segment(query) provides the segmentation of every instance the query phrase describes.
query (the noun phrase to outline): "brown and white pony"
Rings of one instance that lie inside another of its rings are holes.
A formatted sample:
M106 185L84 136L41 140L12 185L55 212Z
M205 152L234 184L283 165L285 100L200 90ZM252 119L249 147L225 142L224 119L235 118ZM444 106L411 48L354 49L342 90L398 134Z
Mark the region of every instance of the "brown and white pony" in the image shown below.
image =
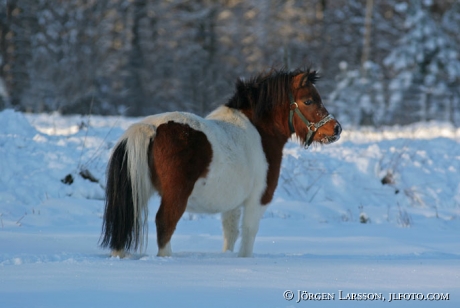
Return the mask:
M314 84L317 79L316 71L298 69L294 71L274 70L259 75L247 81L237 80L236 92L226 105L219 107L205 118L185 112L171 112L150 116L128 128L115 146L108 167L105 208L101 246L112 248L112 255L123 257L126 251L145 249L148 230L148 200L155 191L161 196L161 203L156 218L158 256L172 256L170 241L179 220L185 211L200 213L222 213L223 236L224 240L223 251L232 251L239 234L239 224L242 209L242 238L239 257L248 257L252 255L255 238L259 228L259 222L273 196L279 178L283 147L292 135L307 147L313 142L325 144L338 140L341 132L341 126L327 111Z

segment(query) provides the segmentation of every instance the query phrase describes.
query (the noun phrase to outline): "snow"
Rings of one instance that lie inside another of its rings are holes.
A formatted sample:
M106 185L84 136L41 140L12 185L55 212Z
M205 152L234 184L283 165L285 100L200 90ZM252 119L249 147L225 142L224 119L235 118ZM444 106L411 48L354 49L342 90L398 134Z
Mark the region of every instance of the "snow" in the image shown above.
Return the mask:
M276 194L263 219L254 249L255 257L247 259L237 258L235 253L222 253L220 217L185 213L172 239L173 258L156 258L154 216L160 200L155 196L150 203L150 242L145 255L135 254L126 259L110 258L109 252L98 247L103 211L105 171L111 148L125 129L138 119L120 117L33 115L4 110L0 114L0 243L0 307L7 307L267 307L294 307L308 305L320 307L356 307L356 300L339 300L349 293L381 293L385 300L372 301L369 306L458 307L460 298L460 130L447 123L433 122L376 129L345 127L340 142L305 150L290 142L285 148L281 176ZM426 296L430 293L449 293L449 300L438 301L422 300L390 300L390 293L414 292ZM336 298L328 301L298 300L299 289L310 293L332 293ZM81 170L88 170L99 182L92 182L79 176ZM282 297L285 290L292 290L295 299L288 301ZM70 174L74 182L69 185L61 181ZM385 176L389 183L383 186L381 181Z

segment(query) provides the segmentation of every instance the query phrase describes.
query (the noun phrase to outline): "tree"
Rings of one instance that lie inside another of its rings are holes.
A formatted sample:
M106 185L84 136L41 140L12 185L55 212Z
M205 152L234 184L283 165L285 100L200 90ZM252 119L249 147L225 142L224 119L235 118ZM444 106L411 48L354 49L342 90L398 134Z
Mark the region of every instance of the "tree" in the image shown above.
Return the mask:
M128 111L128 115L137 115L142 113L143 106L146 102L146 97L144 89L144 83L141 75L141 71L145 64L141 43L142 37L140 31L142 17L144 19L146 8L146 0L134 0L132 6L133 6L132 13L131 42L131 49L129 53L129 59L127 65L128 65L127 69L129 73L129 77L127 79L127 85L129 93L130 103Z
M0 110L9 107L9 97L5 83L4 83L6 72L8 69L7 62L4 58L7 54L8 44L6 43L7 37L10 32L7 20L7 7L0 10Z
M365 75L366 71L365 64L369 61L369 57L371 41L372 18L372 16L374 1L372 0L367 0L366 4L365 27L363 43L363 49L361 59L361 74Z
M30 8L34 9L36 6L34 2L25 0L21 1L12 0L6 2L6 8L2 15L2 47L1 76L5 81L6 87L8 91L10 99L10 104L14 107L20 107L24 91L30 84L30 75L27 69L28 60L31 56L32 52L32 47L29 40L24 39L28 33L31 33L37 22L33 15L29 11Z
M432 17L429 10L430 2L423 3L413 0L408 7L401 5L400 10L407 10L407 17L405 24L407 32L399 41L397 45L384 61L385 66L392 72L392 78L389 84L389 109L387 122L393 121L400 124L404 124L416 121L424 121L433 119L452 120L451 113L454 94L457 90L460 79L460 68L459 47L439 25Z
M385 80L380 66L372 62L368 61L359 69L354 69L348 70L346 63L342 62L342 73L338 75L338 82L335 90L330 94L329 99L334 102L334 107L333 112L340 114L340 121L355 126L376 126L384 124L385 120L386 109Z
M449 73L451 79L449 93L450 96L449 101L450 107L448 111L450 115L450 120L454 125L460 126L460 80L458 77L458 67L455 73L455 66L447 68L453 71ZM460 38L458 35L458 29L460 29L460 2L456 1L453 5L450 10L447 10L442 19L442 26L445 31L450 35L450 39L454 41L456 46L460 46ZM460 60L460 54L457 48L456 53L457 51L457 60Z

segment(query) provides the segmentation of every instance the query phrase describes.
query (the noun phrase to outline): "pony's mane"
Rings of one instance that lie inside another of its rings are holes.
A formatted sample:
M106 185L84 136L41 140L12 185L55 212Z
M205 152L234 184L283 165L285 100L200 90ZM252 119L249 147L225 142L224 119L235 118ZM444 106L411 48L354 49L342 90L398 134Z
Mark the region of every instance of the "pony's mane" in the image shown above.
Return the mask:
M304 85L308 82L315 84L319 77L316 71L308 70L297 69L293 71L288 71L284 69L273 69L267 72L264 72L247 80L239 78L236 83L236 92L225 106L236 109L245 110L252 109L255 119L262 119L274 109L281 104L285 103L289 98L289 92L292 91L292 81L293 77L303 73L303 76L300 85Z

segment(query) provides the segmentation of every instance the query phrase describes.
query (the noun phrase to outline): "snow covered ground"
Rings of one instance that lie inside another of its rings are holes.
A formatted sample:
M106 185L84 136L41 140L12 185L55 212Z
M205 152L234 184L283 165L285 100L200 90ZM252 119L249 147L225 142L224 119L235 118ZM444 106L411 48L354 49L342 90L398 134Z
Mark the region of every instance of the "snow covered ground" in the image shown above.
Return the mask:
M172 239L174 255L170 258L157 258L153 218L159 198L152 198L150 206L150 243L145 255L136 254L127 259L112 258L97 246L102 223L105 170L111 147L124 130L137 119L114 117L64 117L57 115L27 115L7 110L0 113L0 255L0 307L303 307L374 307L460 307L460 130L444 123L422 123L409 126L377 129L355 129L346 127L339 142L304 150L295 144L287 144L278 190L262 221L254 249L255 258L239 259L235 253L222 253L220 217L184 214ZM97 181L92 182L79 174L84 169ZM374 300L356 301L368 294ZM382 186L384 176L389 183Z

